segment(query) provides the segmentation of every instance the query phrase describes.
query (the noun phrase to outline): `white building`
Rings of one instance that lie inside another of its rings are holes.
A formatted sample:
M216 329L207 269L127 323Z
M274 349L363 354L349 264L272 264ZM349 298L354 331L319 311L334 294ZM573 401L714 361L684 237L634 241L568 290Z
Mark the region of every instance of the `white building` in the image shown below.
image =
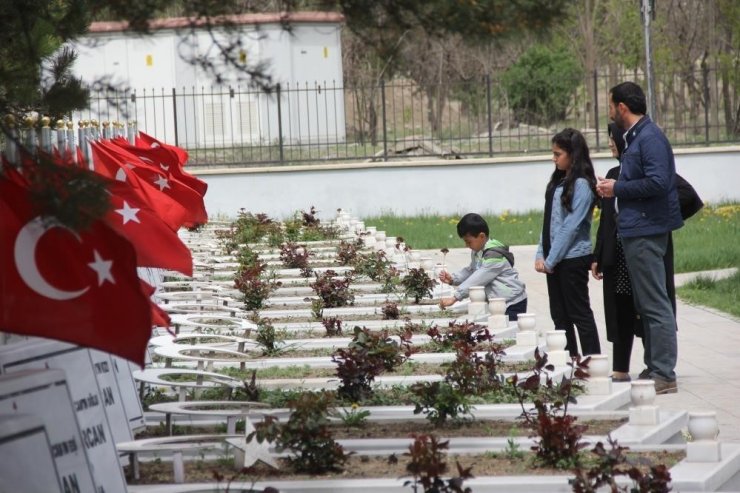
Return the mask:
M140 35L127 30L127 24L122 22L98 22L92 24L88 35L73 45L79 54L75 67L76 74L89 84L104 81L130 90L102 95L94 92L90 111L73 115L73 119L136 120L139 128L161 139L185 147L232 147L277 143L281 137L284 143L314 143L343 141L345 137L344 97L342 91L341 14L326 12L298 12L289 14L248 14L230 17L229 21L240 28L237 36L222 27L211 34L204 28L191 29L191 22L183 17L153 21L150 35ZM243 75L240 81L236 68L224 66L215 42L236 42L240 43L233 53L238 62L249 66L264 63L273 80L281 84L280 113L276 93L268 94L249 86ZM210 57L221 80L218 85L211 74L189 61L195 57ZM117 101L121 108L108 104L111 98ZM288 22L292 30L284 30L282 22Z

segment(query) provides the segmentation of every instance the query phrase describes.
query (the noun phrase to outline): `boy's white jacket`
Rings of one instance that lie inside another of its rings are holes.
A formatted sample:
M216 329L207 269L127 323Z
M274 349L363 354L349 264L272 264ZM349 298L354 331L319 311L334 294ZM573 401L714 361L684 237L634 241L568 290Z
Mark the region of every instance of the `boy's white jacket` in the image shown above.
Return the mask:
M470 264L452 275L452 285L457 287L453 295L458 301L467 298L470 286L484 286L487 299L496 298L505 298L507 306L517 303L527 298L525 284L518 278L518 273L506 257L494 249L499 248L509 249L505 245L494 239L489 239L479 252L471 251L471 260Z

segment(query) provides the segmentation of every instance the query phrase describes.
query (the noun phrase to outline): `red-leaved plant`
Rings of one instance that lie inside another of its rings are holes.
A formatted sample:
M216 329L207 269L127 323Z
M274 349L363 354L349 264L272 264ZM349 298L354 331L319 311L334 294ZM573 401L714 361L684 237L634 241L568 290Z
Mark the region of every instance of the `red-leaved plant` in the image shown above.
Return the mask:
M338 336L342 334L342 320L337 317L329 317L327 318L322 318L321 320L322 324L325 328L327 337L333 337Z
M589 468L579 465L574 469L575 477L569 481L574 493L595 493L602 490L605 485L609 491L616 492L645 493L667 493L671 491L670 485L671 475L666 465L650 465L649 472L645 473L624 454L629 448L618 445L617 441L608 435L607 439L610 449L606 449L600 440L590 452L596 456L595 464ZM620 476L628 476L633 482L632 486L618 484L616 478Z
M240 267L234 279L235 286L244 296L243 301L247 310L258 310L262 308L265 300L283 283L276 281L274 275L265 275L266 264L258 263L255 265Z
M293 242L286 242L280 246L280 259L287 268L299 268L303 277L308 277L312 274L312 270L309 265L309 259L313 254L309 252L305 245L298 244Z
M382 305L381 310L383 320L395 320L399 319L400 315L400 310L397 303L393 302L387 302Z
M407 472L414 478L404 482L404 486L409 486L416 493L472 493L471 488L463 488L464 481L473 477L471 472L472 468L464 468L456 461L458 475L446 480L442 477L448 470L445 460L449 446L449 441L440 442L436 436L424 434L413 435L414 441L409 447L409 451L403 455L409 456L410 460L406 467Z
M388 330L373 332L366 328L355 326L353 339L346 348L338 348L332 356L332 361L337 363L336 375L340 380L337 394L351 403L360 402L372 394L372 384L377 376L386 371L392 371L406 361L411 355L413 351L410 341L412 337L410 333L401 333L399 343L389 336Z
M423 268L412 268L408 270L408 274L401 279L401 283L404 289L405 295L414 299L414 303L418 304L422 298L426 297L433 298L433 288L437 285L437 281L428 275Z
M353 304L354 300L354 295L350 288L353 278L351 273L345 274L343 278L339 278L337 274L334 270L328 270L321 274L316 274L316 281L310 284L310 286L322 301L322 308L331 308L345 306Z
M341 265L353 265L357 257L359 251L363 246L363 240L358 237L355 241L349 242L342 239L337 247L336 258Z
M287 422L281 423L275 416L266 416L263 422L255 424L255 431L247 435L247 443L255 439L261 443L266 440L274 443L279 450L284 450L290 453L288 460L295 471L316 474L341 470L351 454L345 452L344 448L332 438L329 426L330 410L335 402L330 392L304 392L288 403L291 411Z
M577 418L567 414L568 404L577 402L573 396L574 380L581 381L589 376L587 371L590 358L575 358L569 363L571 370L569 377L564 376L559 384L555 385L550 374L554 369L553 365L547 363L547 353L540 354L539 350L535 349L535 364L530 376L520 381L516 375L510 377L509 381L522 409L521 417L533 433L531 436L538 439L532 449L536 455L536 462L544 466L565 469L573 468L580 464L580 451L588 445L581 440L586 427L575 423ZM525 402L533 402L535 411L525 408Z

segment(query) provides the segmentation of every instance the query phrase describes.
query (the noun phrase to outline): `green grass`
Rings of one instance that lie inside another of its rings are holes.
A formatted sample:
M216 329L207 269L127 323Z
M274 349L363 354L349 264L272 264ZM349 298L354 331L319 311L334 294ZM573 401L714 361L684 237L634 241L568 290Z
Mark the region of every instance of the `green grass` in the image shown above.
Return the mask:
M365 218L364 223L369 226L376 226L378 230L385 231L388 236L399 236L403 237L407 245L414 249L435 249L464 247L462 240L457 236L456 225L462 214L445 216L437 215L425 215L413 217L406 217L386 214L381 216ZM505 212L499 215L488 213L482 213L488 224L492 237L508 245L528 245L538 243L542 225L542 211L533 211L526 214L515 215Z
M684 227L674 233L674 260L676 273L725 268L740 265L740 203L708 205L695 216L688 220ZM365 224L386 231L387 236L401 236L412 249L434 249L464 247L463 243L457 236L455 227L461 215L427 215L408 217L387 214L380 216L364 218ZM508 245L529 245L538 243L542 225L542 211L531 211L525 214L510 214L506 212L497 215L489 212L482 214L489 225L492 237ZM593 238L598 226L598 209L591 229Z
M740 204L735 203L730 204L708 205L692 218L688 219L683 227L674 233L674 252L675 272L691 272L740 266Z
M701 276L677 289L679 297L683 300L693 304L708 306L730 314L735 317L740 318L740 270L732 276L728 278L716 281L706 277Z

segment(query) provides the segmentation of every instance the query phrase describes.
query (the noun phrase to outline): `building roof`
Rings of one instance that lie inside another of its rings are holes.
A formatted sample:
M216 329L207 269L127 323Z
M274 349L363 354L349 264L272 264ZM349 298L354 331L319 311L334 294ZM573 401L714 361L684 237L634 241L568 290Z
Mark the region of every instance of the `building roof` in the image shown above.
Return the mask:
M343 15L335 12L304 11L306 12L289 12L255 13L216 17L210 19L179 17L175 18L153 19L149 24L149 29L153 31L160 30L204 26L209 20L212 25L231 23L238 25L278 24L287 23L291 24L304 23L340 23L344 21ZM90 25L89 33L103 33L124 32L129 30L129 23L125 21L106 21L104 22L94 22Z

